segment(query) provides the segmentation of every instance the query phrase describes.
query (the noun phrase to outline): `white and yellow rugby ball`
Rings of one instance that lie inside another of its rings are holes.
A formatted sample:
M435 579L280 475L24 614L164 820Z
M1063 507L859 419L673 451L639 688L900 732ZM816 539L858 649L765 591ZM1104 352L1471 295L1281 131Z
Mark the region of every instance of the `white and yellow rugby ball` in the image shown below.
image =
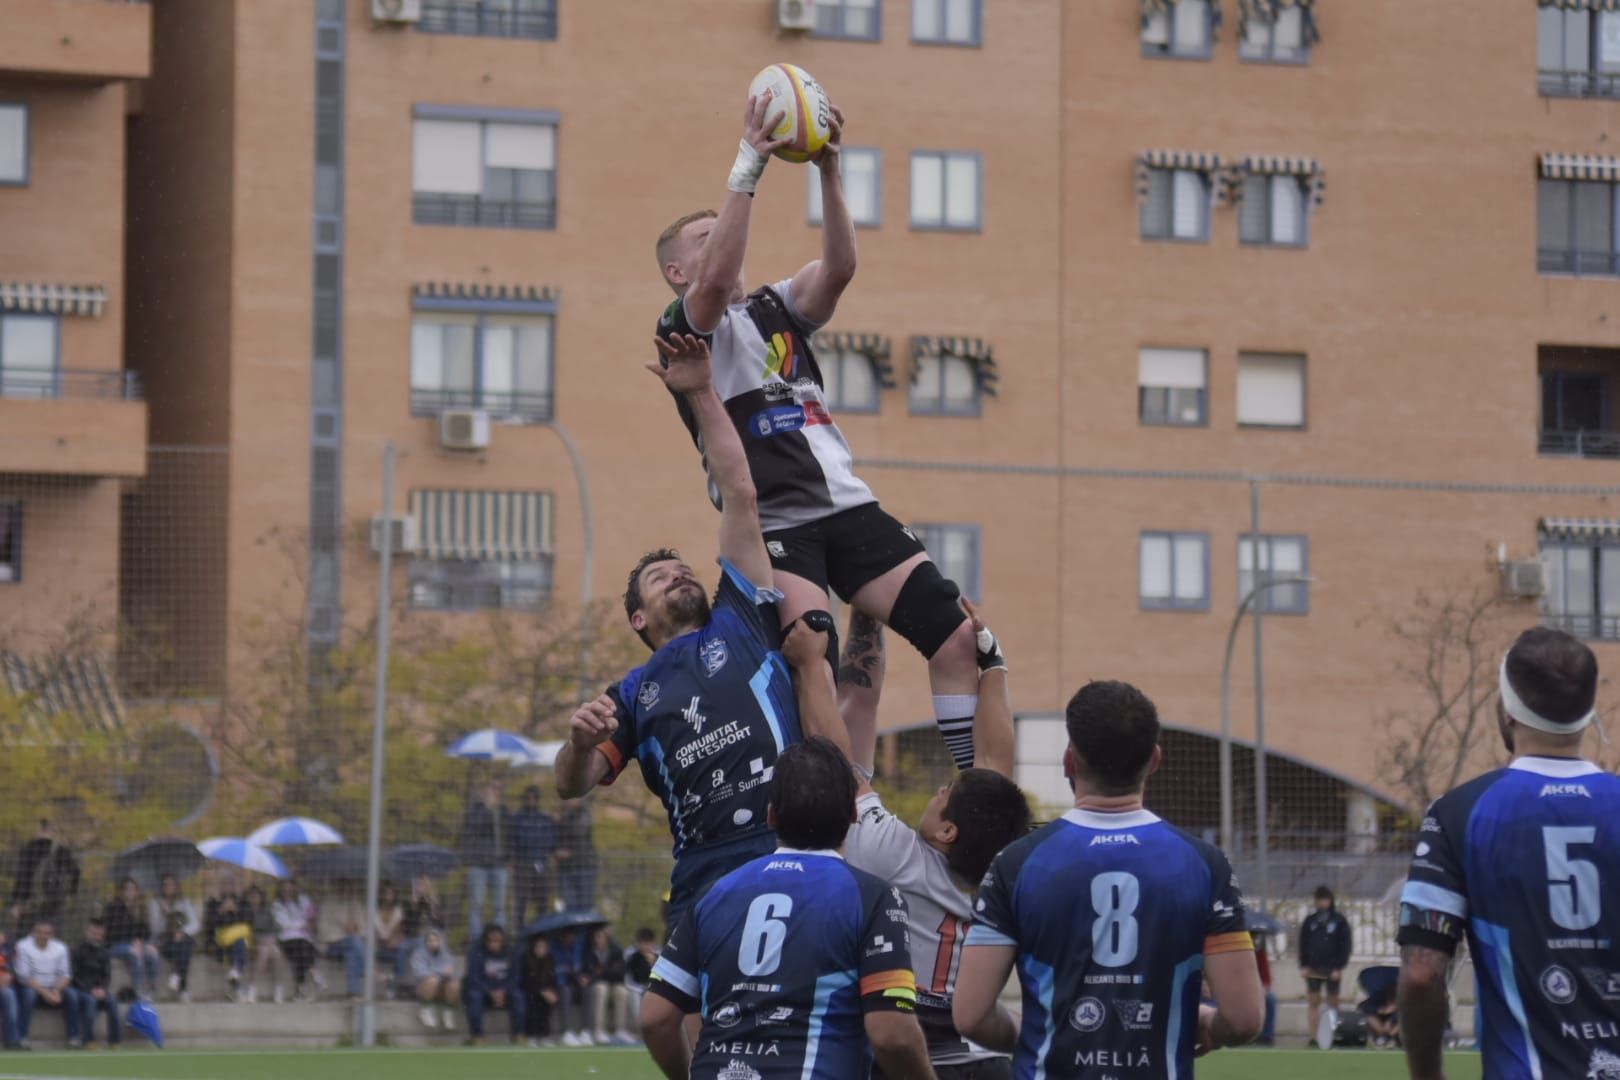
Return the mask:
M767 99L766 118L781 110L783 117L771 134L776 139L790 139L789 145L775 151L776 156L788 161L801 163L807 161L825 146L831 134L831 105L823 87L807 72L793 64L777 63L762 70L750 83L749 97Z

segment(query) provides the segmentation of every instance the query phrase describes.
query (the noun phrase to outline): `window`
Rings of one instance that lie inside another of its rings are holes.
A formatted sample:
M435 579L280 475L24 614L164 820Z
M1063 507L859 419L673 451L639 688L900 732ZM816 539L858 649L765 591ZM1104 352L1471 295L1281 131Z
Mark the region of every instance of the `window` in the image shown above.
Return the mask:
M1538 90L1544 96L1620 96L1620 11L1594 10L1599 4L1561 6L1543 5L1538 10Z
M875 227L881 224L881 153L877 149L845 147L840 154L840 169L844 187L846 204L856 226ZM822 221L822 192L819 168L811 167L806 170L809 180L808 219L811 224L819 225Z
M1204 350L1177 348L1142 348L1139 353L1139 417L1143 425L1200 426L1207 424L1207 355Z
M910 411L915 414L936 415L977 416L980 411L980 388L976 365L971 359L949 353L937 355L923 355L916 358L917 366L909 397Z
M527 228L553 228L556 222L556 127L553 121L457 118L419 109L414 124L413 171L413 220L418 224Z
M816 25L813 34L818 37L839 38L876 41L881 39L881 0L816 0L814 7Z
M1139 600L1141 608L1149 610L1179 610L1208 611L1210 604L1208 584L1209 540L1206 533L1148 532L1141 533L1139 544Z
M964 152L919 152L911 155L911 226L915 229L932 229L976 231L982 226L981 164L979 154Z
M1608 429L1609 377L1600 373L1547 371L1540 374L1541 404L1541 421L1539 433L1539 450L1545 454L1569 454L1586 457L1620 457L1620 437Z
M54 398L59 396L59 321L56 316L8 313L0 315L0 398Z
M0 501L0 584L19 583L22 579L23 507L21 501Z
M1238 363L1237 400L1237 420L1240 425L1267 427L1302 428L1305 424L1305 357L1301 355L1258 353L1240 353Z
M1294 175L1249 174L1244 177L1239 218L1240 241L1244 243L1304 247L1307 241L1306 221L1309 198L1306 178Z
M1259 579L1255 574L1254 564L1255 546L1250 535L1239 537L1238 568L1238 593L1240 602L1259 584L1279 578L1304 577L1308 572L1308 544L1304 536L1277 536L1261 534L1259 546ZM1263 588L1254 596L1253 609L1264 613L1287 614L1307 614L1309 609L1309 585L1306 581Z
M1240 44L1240 55L1243 60L1285 63L1305 63L1309 57L1309 46L1305 40L1305 13L1298 3L1277 10L1275 20L1266 19L1258 10L1244 23L1244 36Z
M464 611L493 609L531 611L542 608L552 587L552 564L550 559L517 560L423 559L411 559L409 571L411 606L419 610Z
M1541 546L1541 558L1546 569L1546 590L1540 602L1544 623L1583 638L1620 639L1620 547L1613 539L1585 538L1556 539L1544 536Z
M553 316L441 311L418 311L413 318L411 368L412 412L432 415L446 408L480 408L507 419L538 421L549 420L553 413L552 378Z
M28 109L26 105L11 103L0 103L0 186L11 185L26 185L29 179L28 130Z
M554 40L557 35L557 0L422 0L421 15L415 27L422 32L478 36Z
M911 33L913 42L939 44L982 45L982 0L913 0Z
M1213 19L1210 0L1166 0L1167 7L1161 6L1143 21L1141 34L1143 56L1151 57L1204 58L1210 57L1213 32Z
M1606 275L1620 273L1616 257L1615 214L1616 184L1605 181L1581 181L1543 178L1538 181L1538 270L1542 272Z
M1208 174L1199 170L1150 168L1147 172L1148 178L1147 197L1140 209L1140 233L1143 238L1203 242L1209 239L1210 179Z
M833 349L820 352L817 360L824 379L824 395L829 408L847 412L878 412L880 407L880 383L875 362L868 353L854 349Z
M975 601L981 595L980 564L980 530L978 526L957 524L925 524L913 526L913 532L926 549L942 575L956 583L963 596Z

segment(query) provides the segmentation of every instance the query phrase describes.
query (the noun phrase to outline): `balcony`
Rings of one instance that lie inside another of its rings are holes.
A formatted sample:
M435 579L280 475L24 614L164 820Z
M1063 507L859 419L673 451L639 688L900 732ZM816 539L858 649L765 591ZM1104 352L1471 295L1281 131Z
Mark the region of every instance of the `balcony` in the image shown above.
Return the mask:
M152 36L150 5L128 0L4 0L4 32L0 32L0 75L42 76L88 82L102 82L149 77L151 70Z
M1543 456L1620 459L1620 431L1574 429L1576 430L1541 430L1538 436L1538 451Z
M1541 96L1571 98L1620 98L1620 74L1587 70L1553 70L1543 69L1538 71L1538 91Z
M472 390L468 389L431 389L413 388L411 392L411 414L418 416L433 416L449 409L477 409L487 412L496 419L536 423L550 421L553 416L553 395L548 392Z
M145 474L147 413L135 373L66 369L30 370L0 370L0 472L92 476L139 476Z
M1547 614L1541 616L1541 625L1560 630L1582 639L1611 641L1620 640L1620 617L1612 615L1582 614Z
M556 213L555 200L535 201L490 200L479 196L417 192L413 198L413 220L415 224L507 228L550 229L555 227Z
M417 29L422 32L458 35L545 40L555 40L557 33L557 13L555 0L516 5L520 10L506 9L507 5L495 5L482 0L424 0Z

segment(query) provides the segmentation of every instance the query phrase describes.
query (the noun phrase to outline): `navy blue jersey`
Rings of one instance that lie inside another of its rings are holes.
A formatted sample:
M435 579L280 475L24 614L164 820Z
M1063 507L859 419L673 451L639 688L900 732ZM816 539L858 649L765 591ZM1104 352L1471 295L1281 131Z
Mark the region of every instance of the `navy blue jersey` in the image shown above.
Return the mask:
M908 912L899 891L875 876L848 865L837 853L780 850L725 875L679 920L654 970L649 992L660 994L688 1013L701 1013L703 1024L691 1069L692 1078L821 1078L841 1080L868 1076L872 1060L864 1025L865 1013L876 1010L913 1011L916 994L907 934Z
M1483 775L1435 801L1424 820L1402 898L1400 944L1432 947L1450 954L1466 932L1473 955L1480 1010L1480 1038L1485 1080L1567 1077L1620 1080L1620 957L1614 937L1620 921L1620 780L1581 760L1522 757L1506 768Z
M1204 956L1253 949L1237 884L1225 856L1217 849L1174 828L1150 812L1102 813L1077 809L1006 848L994 861L980 889L966 946L1013 946L1023 999L1023 1020L1013 1065L1016 1077L1129 1077L1133 1080L1174 1080L1191 1077Z
M767 788L778 753L801 737L791 675L779 651L780 634L776 604L780 593L753 585L739 569L722 559L722 577L709 622L703 628L671 640L606 693L615 703L619 729L599 747L612 766L602 783L611 784L632 757L639 762L645 784L665 803L677 858L694 848L766 831Z

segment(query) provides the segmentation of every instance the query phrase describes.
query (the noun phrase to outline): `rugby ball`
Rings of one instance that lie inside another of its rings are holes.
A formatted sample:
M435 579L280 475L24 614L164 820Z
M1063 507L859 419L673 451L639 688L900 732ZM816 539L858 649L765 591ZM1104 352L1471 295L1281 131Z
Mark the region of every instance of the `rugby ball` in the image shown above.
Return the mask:
M749 87L749 98L766 99L766 119L780 111L784 116L771 133L774 138L791 140L788 145L775 151L776 156L788 161L804 163L825 146L831 134L831 105L823 87L807 72L793 64L777 63L764 69L756 75Z

